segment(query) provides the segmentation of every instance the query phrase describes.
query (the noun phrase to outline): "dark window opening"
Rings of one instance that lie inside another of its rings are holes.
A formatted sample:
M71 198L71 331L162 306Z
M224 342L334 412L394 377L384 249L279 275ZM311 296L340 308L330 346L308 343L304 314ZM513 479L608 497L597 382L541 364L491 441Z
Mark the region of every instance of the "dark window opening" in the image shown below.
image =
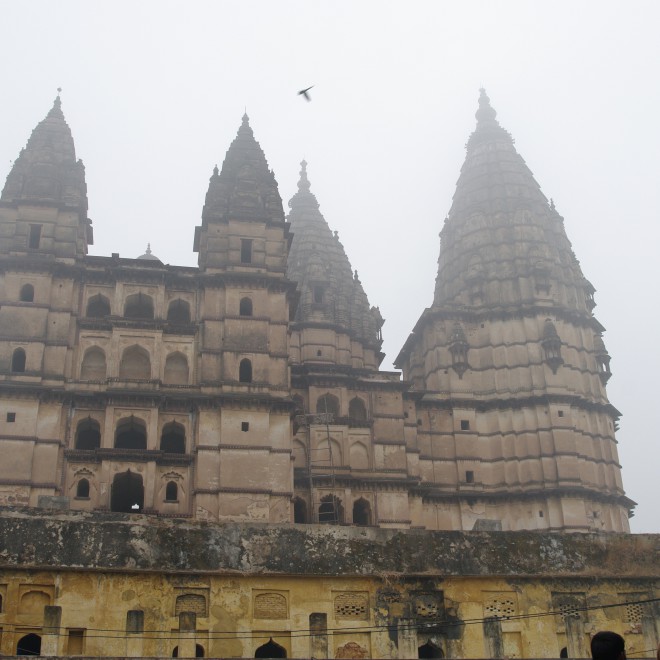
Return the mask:
M239 381L243 383L252 383L252 362L248 359L244 359L240 361L239 370Z
M101 318L110 316L111 312L109 300L105 296L98 294L89 299L87 307L86 316L90 318Z
M303 524L308 522L307 511L307 505L305 501L300 498L296 497L293 502L294 504L294 523Z
M167 317L167 321L176 324L190 324L191 320L190 304L182 299L178 299L171 302L168 308Z
M248 264L252 262L252 239L241 239L241 263Z
M540 509L538 513L540 518L543 518L544 516L544 512L541 510Z
M466 471L465 476L466 474L466 482L469 483L474 483L474 472L472 471Z
M16 418L16 413L14 412L7 412L6 417L6 421L10 423L11 423L15 422Z
M559 657L562 658L568 658L568 652L567 647L563 647L560 651L560 653Z
M118 474L114 477L111 489L111 511L115 512L136 513L142 512L144 505L144 489L141 475L129 471Z
M167 453L184 454L186 449L185 430L183 426L175 422L172 422L167 424L163 427L160 444L160 450Z
M246 432L249 431L249 422L244 422L241 422L241 430L242 432Z
M563 417L564 415L564 411L559 409L558 414L559 417Z
M76 492L76 498L89 498L90 489L90 485L87 479L83 478L78 482Z
M270 637L270 641L256 649L255 654L255 658L287 658L286 650L281 646L276 643Z
M317 351L317 356L322 356L322 351L323 350L319 349Z
M136 345L125 349L122 355L119 370L119 377L123 379L136 380L148 380L151 376L151 366L150 355L144 348Z
M369 502L361 497L353 503L353 524L360 526L367 526L371 525L371 508Z
M142 293L137 293L127 297L124 310L124 317L136 319L154 319L154 309L152 297Z
M88 418L78 423L76 431L75 442L75 448L83 450L92 450L100 448L101 441L100 424L95 420L91 418Z
M142 450L146 449L147 444L146 425L143 421L133 416L129 418L122 420L118 423L115 435L115 448L122 449L137 449Z
M21 348L18 348L13 352L11 366L11 371L15 373L20 373L25 372L26 368L26 355L25 350Z
M34 298L34 289L33 285L28 283L23 286L20 291L20 301L25 302L33 302Z
M343 507L339 498L333 495L329 495L322 498L318 511L319 521L320 524L338 524L343 522L344 514Z
M316 406L316 413L328 413L338 417L339 415L339 399L333 395L328 393L318 398Z
M367 414L366 407L363 400L358 397L354 397L349 403L349 416L352 420L360 422L365 422L367 419Z
M31 224L30 227L28 245L30 249L38 249L40 246L41 233L42 229L42 225Z
M239 307L239 315L244 316L251 317L253 314L253 304L251 298L245 297L240 300Z
M324 287L319 285L313 287L313 302L316 304L324 304Z
M173 480L167 483L166 487L165 500L170 502L174 502L178 500L178 489L177 485Z
M41 637L33 632L20 638L17 644L16 653L17 656L39 656L41 653Z
M439 658L443 658L444 656L442 649L435 645L430 642L423 645L418 647L418 658L422 659Z
M469 430L470 428L470 424L469 420L461 420L460 424L461 430Z

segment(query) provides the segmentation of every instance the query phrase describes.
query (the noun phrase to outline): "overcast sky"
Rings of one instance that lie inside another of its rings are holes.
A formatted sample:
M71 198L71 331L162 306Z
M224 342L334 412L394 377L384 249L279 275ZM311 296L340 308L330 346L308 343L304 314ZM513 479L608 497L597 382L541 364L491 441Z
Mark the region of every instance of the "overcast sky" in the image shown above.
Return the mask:
M388 370L423 309L431 304L439 249L438 233L450 206L477 107L478 89L484 85L499 116L547 197L554 199L585 275L597 287L595 315L604 326L614 374L607 388L611 402L623 413L618 439L626 493L639 503L632 530L660 532L660 426L655 388L660 376L660 314L658 310L660 191L660 4L654 1L399 1L134 1L0 0L0 49L2 100L0 111L0 182L35 126L46 114L61 85L63 109L85 167L95 239L91 254L138 257L150 242L154 253L166 264L197 265L192 243L213 165L220 164L247 108L253 130L275 172L285 206L296 190L300 159L307 158L310 184L332 229L336 229L371 301L383 313L386 359L382 366ZM295 93L312 84L310 103Z

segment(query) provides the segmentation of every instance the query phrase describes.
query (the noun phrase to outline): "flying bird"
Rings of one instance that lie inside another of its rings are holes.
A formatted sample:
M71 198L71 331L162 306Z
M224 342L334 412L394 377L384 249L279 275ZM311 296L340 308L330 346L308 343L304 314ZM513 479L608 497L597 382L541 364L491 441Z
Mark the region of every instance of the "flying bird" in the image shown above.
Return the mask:
M308 87L308 88L298 91L298 95L302 95L307 101L311 101L311 98L309 94L308 95L309 90L313 88L313 86Z

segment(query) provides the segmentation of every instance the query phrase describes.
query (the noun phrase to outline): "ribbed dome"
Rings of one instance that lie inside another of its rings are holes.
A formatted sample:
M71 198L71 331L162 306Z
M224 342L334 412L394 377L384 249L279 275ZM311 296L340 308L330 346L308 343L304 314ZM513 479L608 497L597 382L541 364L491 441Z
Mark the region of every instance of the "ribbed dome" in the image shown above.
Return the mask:
M74 208L86 217L88 204L84 167L81 160L76 160L74 144L70 129L65 120L61 108L61 102L58 96L46 118L39 123L33 131L26 146L15 161L6 181L0 200L7 203L26 202L48 203Z
M311 192L306 170L306 162L302 161L298 191L289 202L291 228L294 235L288 261L287 277L297 282L301 296L297 311L296 322L323 322L335 324L368 345L380 348L381 342L379 331L383 321L377 308L371 307L357 275L353 270L336 232L333 234L320 211L316 198Z
M476 129L468 140L466 157L457 185L452 206L441 233L441 248L433 307L459 306L480 307L505 306L529 302L540 295L552 298L555 302L587 313L591 311L590 299L593 288L584 278L565 232L562 218L541 191L530 170L515 148L512 137L499 124L485 91L481 89Z
M229 216L238 217L263 218L269 220L284 221L284 211L273 172L269 169L265 156L251 129L248 117L245 113L236 137L228 149L221 171L216 167L211 178L202 215L204 221L222 220Z

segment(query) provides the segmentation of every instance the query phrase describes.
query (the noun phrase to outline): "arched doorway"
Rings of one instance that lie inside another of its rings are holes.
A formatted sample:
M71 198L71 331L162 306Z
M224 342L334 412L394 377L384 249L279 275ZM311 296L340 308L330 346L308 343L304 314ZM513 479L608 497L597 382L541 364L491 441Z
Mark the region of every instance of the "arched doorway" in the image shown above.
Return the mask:
M205 657L205 652L204 647L200 644L195 644L195 658L201 658ZM173 648L172 654L172 658L178 658L178 645Z
M138 513L142 512L144 505L144 490L142 476L129 470L127 472L116 474L113 480L111 491L111 511L117 512L134 513Z
M274 642L272 638L270 638L269 642L259 647L255 652L255 658L287 658L286 650L281 646Z
M41 637L33 632L22 637L17 643L16 656L39 656L41 652Z
M429 641L423 645L418 647L418 658L445 658L442 649L438 646Z

